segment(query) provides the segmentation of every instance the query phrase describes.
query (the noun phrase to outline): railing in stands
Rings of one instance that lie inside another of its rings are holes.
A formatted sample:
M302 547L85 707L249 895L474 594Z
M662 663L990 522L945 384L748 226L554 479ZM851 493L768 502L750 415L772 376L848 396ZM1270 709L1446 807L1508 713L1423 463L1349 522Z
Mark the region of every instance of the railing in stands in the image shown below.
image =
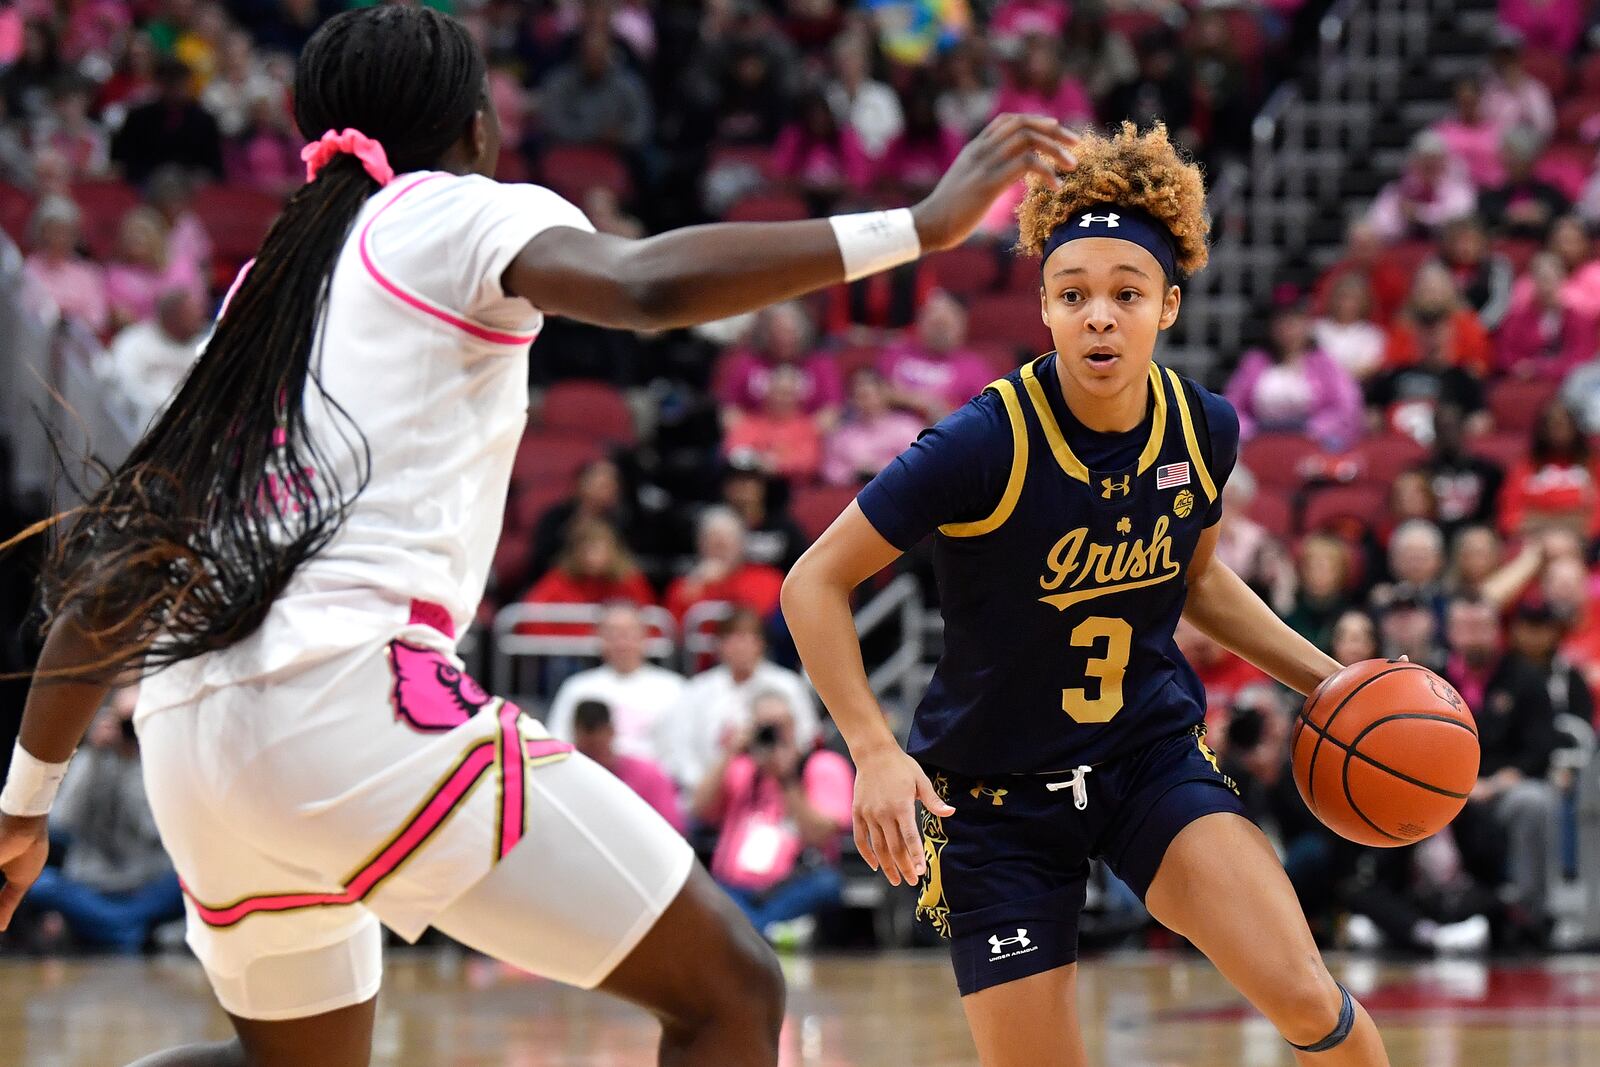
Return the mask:
M604 609L600 604L530 604L518 603L503 608L496 614L492 624L491 687L494 692L509 697L520 692L521 669L527 664L554 657L599 658L600 640L597 634L524 634L516 632L519 625L532 624L596 626ZM640 607L640 616L646 627L645 656L653 660L675 663L678 653L678 629L673 616L662 607Z
M863 639L892 621L899 623L900 641L894 653L869 673L869 683L875 695L882 699L891 692L896 692L901 706L909 710L918 700L925 673L923 661L924 637L924 606L918 582L910 575L902 574L893 579L886 587L855 613L857 634Z

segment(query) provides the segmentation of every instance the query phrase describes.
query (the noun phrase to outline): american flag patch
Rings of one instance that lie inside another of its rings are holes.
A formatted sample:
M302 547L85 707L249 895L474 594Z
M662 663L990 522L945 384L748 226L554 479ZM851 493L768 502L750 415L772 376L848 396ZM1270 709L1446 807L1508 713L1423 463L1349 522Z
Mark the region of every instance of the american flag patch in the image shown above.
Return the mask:
M1185 461L1158 467L1156 473L1156 489L1166 489L1181 486L1188 485L1191 479L1189 462Z

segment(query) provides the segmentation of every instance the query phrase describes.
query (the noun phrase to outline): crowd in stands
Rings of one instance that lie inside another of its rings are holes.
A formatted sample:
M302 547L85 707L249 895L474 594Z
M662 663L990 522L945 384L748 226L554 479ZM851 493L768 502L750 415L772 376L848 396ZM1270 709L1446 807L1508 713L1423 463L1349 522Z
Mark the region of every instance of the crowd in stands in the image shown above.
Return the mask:
M1243 459L1228 486L1219 553L1299 631L1343 661L1400 654L1446 673L1480 715L1485 773L1456 829L1419 846L1376 854L1336 840L1303 807L1287 767L1291 695L1187 627L1178 641L1206 684L1214 747L1277 842L1320 934L1418 952L1549 944L1551 884L1571 871L1572 783L1560 746L1594 719L1600 679L1599 473L1589 439L1600 431L1599 61L1580 0L1502 0L1502 28L1483 71L1455 85L1451 115L1417 135L1403 172L1351 226L1344 254L1308 292L1280 294L1265 347L1238 355L1214 381L1240 411ZM702 846L715 876L765 930L839 901L851 771L794 660L777 607L782 575L853 491L933 423L1046 343L1028 270L1007 256L1010 204L1001 203L974 246L738 320L648 337L552 321L535 349L533 385L546 397L519 460L484 619L506 604L606 604L599 624L525 620L519 635L599 634L600 666L550 677L548 726L617 774ZM836 3L454 0L491 57L490 87L507 136L502 178L542 181L581 202L601 230L633 236L704 218L789 218L894 201L924 193L969 136L1000 109L1042 110L1070 123L1161 119L1213 170L1240 153L1251 116L1322 5L1308 1L1038 0ZM107 343L100 374L134 426L158 412L248 248L228 205L279 201L301 178L287 88L294 54L336 5L325 0L24 0L0 7L0 222L19 240L38 288ZM93 834L62 819L75 838L51 903L82 941L126 948L162 920L170 874L141 854L137 883L97 875ZM679 626L702 604L728 605L709 652L688 676L646 660L643 609L661 606ZM108 795L129 742L102 726L90 765ZM117 936L102 939L91 893L138 911ZM927 560L913 551L902 566L926 580Z

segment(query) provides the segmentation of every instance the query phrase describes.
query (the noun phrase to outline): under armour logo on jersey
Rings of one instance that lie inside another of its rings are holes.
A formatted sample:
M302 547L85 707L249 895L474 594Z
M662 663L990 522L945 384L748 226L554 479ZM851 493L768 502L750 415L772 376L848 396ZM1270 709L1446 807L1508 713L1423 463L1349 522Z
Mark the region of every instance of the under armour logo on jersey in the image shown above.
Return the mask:
M1085 215L1079 223L1080 228L1090 228L1093 223L1102 223L1109 228L1119 228L1120 215L1116 213L1109 213L1102 216L1091 214Z
M1131 494L1131 475L1123 475L1120 482L1108 477L1102 479L1102 490L1101 494L1103 499L1111 499L1114 495L1125 496Z
M981 783L970 790L970 795L975 799L985 796L989 797L993 806L1003 806L1003 798L1008 795L1008 790L1004 788L997 789L984 786Z
M990 935L991 956L999 956L1009 947L1027 948L1033 943L1027 936L1027 929L1018 927L1015 937L1002 938L998 935Z

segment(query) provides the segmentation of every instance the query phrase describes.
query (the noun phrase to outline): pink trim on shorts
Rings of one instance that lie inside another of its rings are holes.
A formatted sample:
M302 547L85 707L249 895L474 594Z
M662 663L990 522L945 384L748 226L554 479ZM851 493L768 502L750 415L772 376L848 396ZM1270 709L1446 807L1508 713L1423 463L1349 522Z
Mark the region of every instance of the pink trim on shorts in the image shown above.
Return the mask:
M436 603L413 598L410 602L410 613L408 624L429 626L452 640L457 636L452 616L448 610Z
M443 174L431 174L414 181L392 197L389 202L375 212L362 229L358 242L358 249L363 264L369 274L378 285L403 303L481 340L497 344L521 346L531 344L539 334L516 334L493 330L459 316L403 288L385 275L379 270L369 250L369 234L378 218L408 193L429 182L447 176Z
M526 830L525 781L525 753L522 747L518 721L521 715L521 710L509 702L503 700L498 713L500 728L499 743L497 747L501 785L500 800L499 831L497 835L497 859L504 859L520 842Z
M495 742L486 741L473 747L410 821L365 867L358 871L341 892L273 894L250 897L230 905L219 907L208 906L197 899L185 884L183 889L200 917L207 925L220 928L233 926L253 914L282 912L312 907L349 905L359 902L374 891L425 843L450 817L496 761Z

